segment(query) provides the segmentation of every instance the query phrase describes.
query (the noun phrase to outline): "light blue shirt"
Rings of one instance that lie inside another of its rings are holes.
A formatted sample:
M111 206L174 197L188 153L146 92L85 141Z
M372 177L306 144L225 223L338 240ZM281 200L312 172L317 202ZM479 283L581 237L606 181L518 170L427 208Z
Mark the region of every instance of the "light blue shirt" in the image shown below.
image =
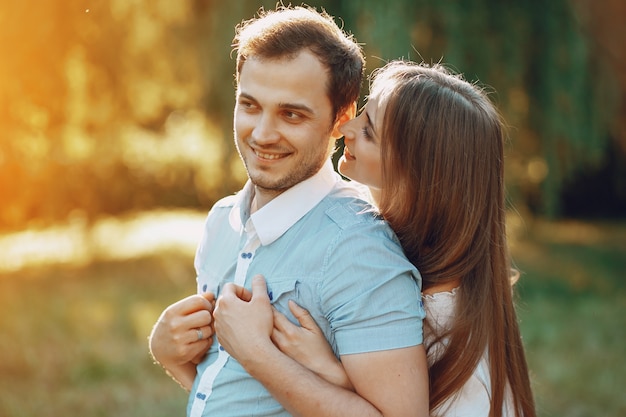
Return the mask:
M249 214L254 188L249 181L240 193L218 201L208 215L202 240L196 254L195 264L199 292L212 291L218 295L226 282L235 282L248 288L254 275L263 274L267 280L269 296L274 306L294 323L298 323L289 310L287 303L290 298L309 311L338 355L360 353L414 346L422 343L422 320L425 316L420 295L421 278L413 265L406 259L395 235L390 228L364 200L360 199L357 191L334 172L330 161L314 176L284 192L253 214ZM187 412L189 416L285 416L289 415L264 387L249 375L237 361L220 348L219 341L215 340L207 358L197 366L197 375L190 394Z

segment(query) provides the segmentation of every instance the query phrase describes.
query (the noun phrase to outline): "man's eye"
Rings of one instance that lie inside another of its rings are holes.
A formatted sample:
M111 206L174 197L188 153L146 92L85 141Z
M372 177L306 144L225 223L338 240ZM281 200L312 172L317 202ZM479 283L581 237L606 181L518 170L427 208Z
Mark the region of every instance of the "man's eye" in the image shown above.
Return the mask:
M284 114L285 118L290 121L297 121L301 119L302 119L302 115L299 113L289 111L285 111Z

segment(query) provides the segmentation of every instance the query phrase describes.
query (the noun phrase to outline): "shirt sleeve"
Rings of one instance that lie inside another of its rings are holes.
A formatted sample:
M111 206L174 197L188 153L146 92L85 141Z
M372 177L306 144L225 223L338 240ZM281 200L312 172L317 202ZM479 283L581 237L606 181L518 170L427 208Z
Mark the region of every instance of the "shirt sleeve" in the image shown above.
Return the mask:
M339 355L386 350L418 345L423 342L423 332L422 321L425 316L420 294L421 278L417 270L405 257L397 239L383 221L376 223L366 223L339 233L330 251L320 300L335 337Z

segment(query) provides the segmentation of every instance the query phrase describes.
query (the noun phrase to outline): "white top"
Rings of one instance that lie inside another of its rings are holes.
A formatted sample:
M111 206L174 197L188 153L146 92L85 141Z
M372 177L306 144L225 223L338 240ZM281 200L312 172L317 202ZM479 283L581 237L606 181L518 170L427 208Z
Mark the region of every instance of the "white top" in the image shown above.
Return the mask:
M441 417L485 417L489 416L491 389L488 360L488 353L485 352L472 375L458 393L452 396L433 411L432 416ZM453 318L458 288L456 288L449 292L441 292L433 294L423 294L423 301L428 320L434 331L438 333L450 327ZM429 366L442 354L447 340L445 339L433 346L428 357ZM509 392L506 393L502 417L513 417L515 414L511 403L512 399ZM425 326L425 346L429 346L434 339L434 335L430 333L430 329Z

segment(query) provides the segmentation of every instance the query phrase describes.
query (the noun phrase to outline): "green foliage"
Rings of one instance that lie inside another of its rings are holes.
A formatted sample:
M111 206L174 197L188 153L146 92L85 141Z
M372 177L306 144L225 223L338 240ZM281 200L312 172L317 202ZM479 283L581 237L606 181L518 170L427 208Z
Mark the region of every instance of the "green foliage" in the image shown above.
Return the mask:
M432 0L381 2L374 0L340 2L335 10L364 44L370 70L393 58L402 57L425 62L442 62L465 75L465 79L478 82L496 93L491 95L511 127L510 134L513 145L508 160L508 182L517 204L528 207L536 214L558 217L561 212L561 197L564 185L582 171L598 169L605 161L619 106L620 88L616 76L608 65L607 58L599 53L577 13L589 12L583 6L576 9L567 0L519 2L487 0ZM612 139L625 141L626 137Z
M183 2L113 1L87 5L77 0L47 2L34 8L23 2L7 2L0 14L0 41L6 57L0 63L0 229L24 227L34 220L57 221L77 212L90 218L158 206L210 206L217 198L237 190L246 178L232 143L233 71L231 44L235 24L252 16L260 6L271 9L277 2L244 0L232 2L202 1ZM516 203L540 214L559 216L562 186L579 172L603 165L622 91L601 49L596 47L590 26L580 16L594 7L590 2L578 1L576 10L568 0L515 2L494 0L319 1L309 2L337 17L364 45L369 71L396 57L429 62L442 61L472 80L487 84L496 92L493 97L511 126L512 146L507 163L507 178Z
M626 412L626 402L616 390L624 383L622 379L626 372L626 367L621 357L626 336L622 329L626 326L626 289L621 272L626 266L626 229L623 224L535 224L526 240L519 242L513 253L523 274L518 284L520 297L518 311L540 416L584 416L588 415L619 416Z

